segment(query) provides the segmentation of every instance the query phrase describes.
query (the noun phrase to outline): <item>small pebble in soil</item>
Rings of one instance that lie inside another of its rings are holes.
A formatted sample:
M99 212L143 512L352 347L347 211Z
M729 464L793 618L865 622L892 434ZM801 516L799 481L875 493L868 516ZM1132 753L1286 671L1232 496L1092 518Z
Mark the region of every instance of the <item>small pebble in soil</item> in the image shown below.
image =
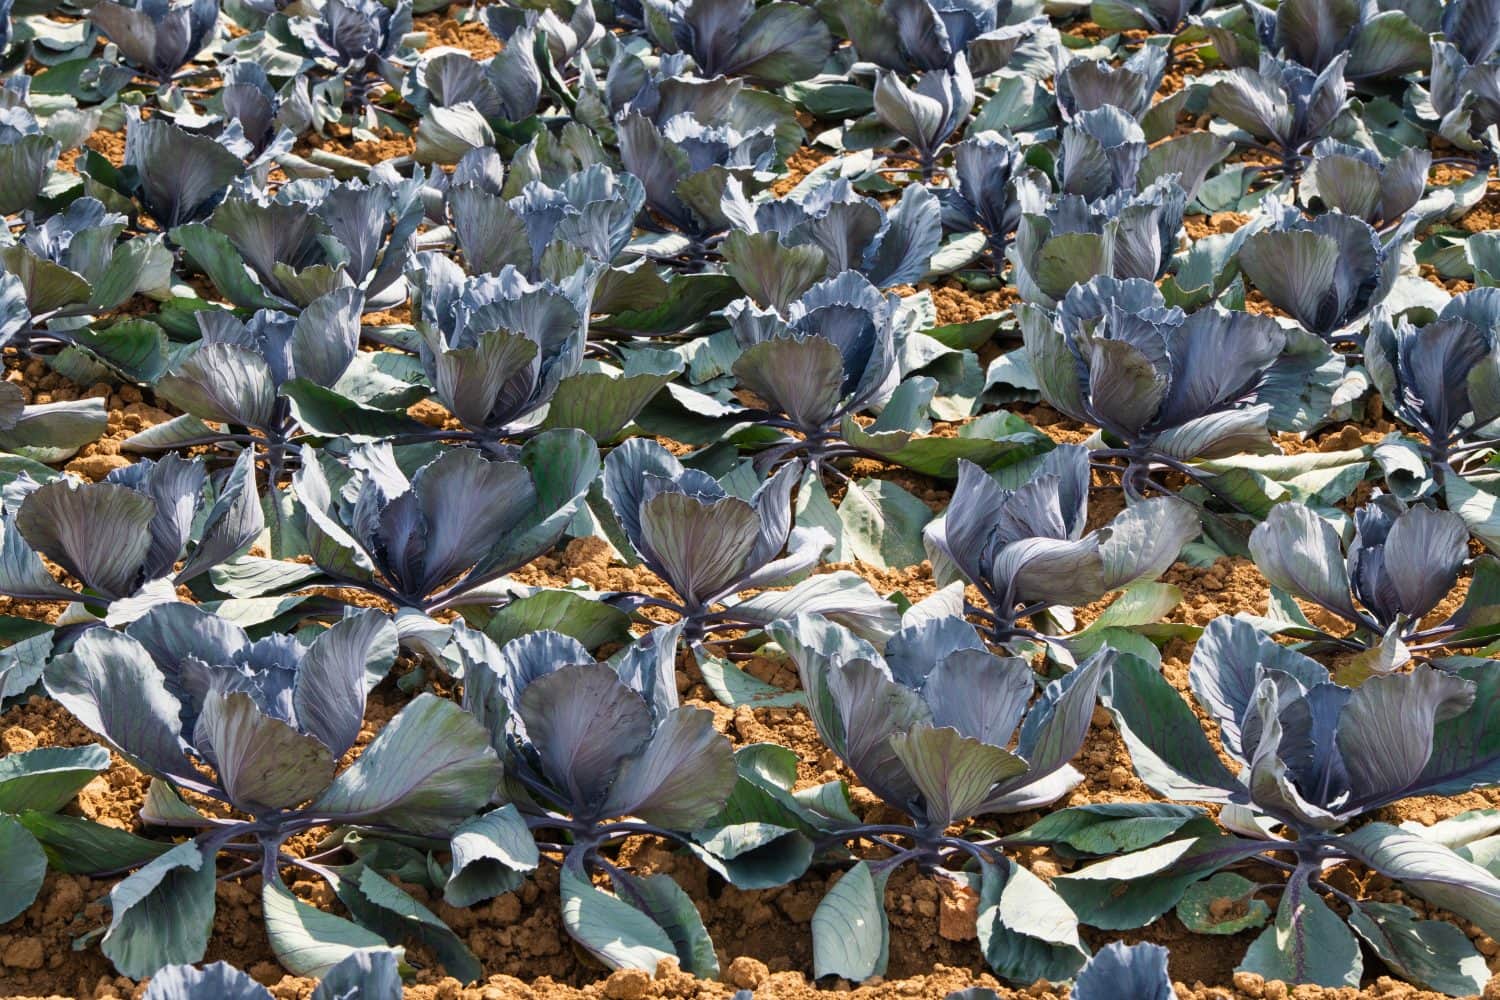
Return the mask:
M762 962L750 956L739 956L732 961L727 970L727 979L730 984L738 989L753 989L762 985L770 976L769 968Z
M640 1000L647 995L650 983L650 977L645 971L634 969L621 969L612 973L604 984L604 996L609 1000Z
M38 745L38 737L28 729L18 726L13 726L5 730L0 736L0 744L7 753L20 753L35 749Z
M0 956L0 962L9 967L27 970L37 970L42 967L44 960L44 950L42 940L33 936L13 939Z

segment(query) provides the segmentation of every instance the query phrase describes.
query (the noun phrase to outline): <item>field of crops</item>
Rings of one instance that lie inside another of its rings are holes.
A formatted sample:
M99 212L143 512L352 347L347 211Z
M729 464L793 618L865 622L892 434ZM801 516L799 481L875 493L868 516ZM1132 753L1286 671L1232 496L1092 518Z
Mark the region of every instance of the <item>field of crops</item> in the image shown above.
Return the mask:
M294 1000L808 1000L829 991L920 1000L1500 998L1500 751L1500 12L1494 0L514 0L0 0L0 997Z

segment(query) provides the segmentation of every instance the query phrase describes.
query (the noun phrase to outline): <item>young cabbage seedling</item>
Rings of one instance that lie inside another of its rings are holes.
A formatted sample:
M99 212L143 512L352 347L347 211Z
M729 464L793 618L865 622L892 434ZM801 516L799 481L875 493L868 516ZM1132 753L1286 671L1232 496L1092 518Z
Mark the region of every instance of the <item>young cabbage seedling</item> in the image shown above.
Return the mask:
M1047 454L1028 481L1014 490L1004 488L980 467L962 461L958 483L946 513L924 529L924 540L940 584L962 577L984 596L987 607L966 606L965 611L982 619L991 642L1005 644L1020 639L1047 640L1042 633L1019 623L1056 607L1085 605L1137 581L1154 580L1172 564L1183 546L1199 532L1198 515L1192 506L1171 496L1142 499L1128 506L1106 527L1086 533L1089 474L1088 450L1076 445L1064 445Z
M368 693L388 671L397 653L396 629L388 617L372 609L342 620L306 644L288 635L251 640L239 627L187 603L160 605L121 632L93 627L43 669L46 691L134 766L154 779L141 813L147 823L187 831L188 840L164 845L112 831L91 837L60 830L54 847L82 851L110 845L94 862L94 874L132 872L109 892L113 916L99 946L121 974L141 979L170 964L202 961L212 931L217 881L258 873L267 932L277 956L294 975L319 975L354 948L383 947L419 930L452 974L465 981L479 976L479 962L440 920L362 861L338 866L324 854L308 856L287 849L289 839L318 829L356 831L370 837L430 839L436 846L487 803L501 776L501 766L482 726L456 704L422 693L393 718L342 772L338 763L360 736ZM292 895L281 874L289 868L325 879L351 912L354 922L320 911ZM338 941L339 947L310 947L309 933ZM220 874L219 859L233 859L237 866Z
M736 781L730 741L714 729L711 712L678 704L674 669L679 625L659 628L621 651L609 663L598 663L578 641L549 630L533 632L499 647L488 637L457 624L453 643L463 665L464 707L483 724L504 768L504 780L493 789L493 810L460 828L453 840L454 865L444 895L452 905L468 905L515 888L546 854L561 866L563 923L570 935L609 967L654 970L661 958L677 958L685 970L710 979L719 971L712 943L691 900L668 875L637 876L614 862L615 851L626 837L647 835L685 846L693 843L690 834L720 812ZM593 885L595 874L608 876L613 895Z
M1371 677L1355 688L1342 686L1317 662L1272 640L1247 621L1226 616L1210 623L1194 650L1188 677L1198 706L1216 725L1223 753L1238 770L1233 772L1203 734L1188 705L1159 671L1132 656L1122 656L1100 688L1143 782L1168 799L1219 804L1219 820L1232 832L1183 828L1185 836L1096 862L1054 880L1058 890L1088 924L1121 930L1147 923L1174 906L1191 927L1215 934L1265 925L1271 910L1255 896L1280 893L1274 920L1251 945L1239 969L1273 979L1327 986L1358 986L1364 965L1355 933L1395 972L1416 983L1462 995L1480 988L1488 972L1466 935L1438 920L1419 920L1409 908L1364 899L1344 888L1336 869L1355 862L1401 884L1406 890L1495 934L1500 879L1418 827L1356 822L1400 799L1424 795L1451 795L1500 781L1500 734L1491 722L1500 677L1488 663L1446 672L1421 664L1409 672ZM1215 897L1244 904L1226 919L1207 910ZM1114 854L1104 838L1097 838L1091 853ZM1067 810L1049 819L1060 824L1079 818ZM1328 903L1346 908L1343 920Z
M1061 910L1064 922L1072 919L1041 882L1006 857L1004 837L952 835L949 828L983 814L1015 812L1044 806L1063 796L1083 779L1069 764L1089 731L1097 689L1117 655L1106 648L1048 686L1033 703L1037 679L1027 660L991 654L974 628L959 618L937 618L900 630L886 643L885 654L819 616L802 615L772 625L768 631L795 662L818 735L868 789L909 819L909 823L842 823L822 835L818 845L825 851L868 842L884 853L864 858L853 848L854 863L820 905L813 919L815 975L837 974L858 980L884 972L886 923L882 902L885 880L900 864L915 863L926 873L958 882L964 870L978 867L983 896L1024 891L1038 925ZM1008 978L1067 978L1086 957L1075 936L1046 934L1013 911L984 935L1031 937L1034 952L1024 961L1012 955L995 966Z

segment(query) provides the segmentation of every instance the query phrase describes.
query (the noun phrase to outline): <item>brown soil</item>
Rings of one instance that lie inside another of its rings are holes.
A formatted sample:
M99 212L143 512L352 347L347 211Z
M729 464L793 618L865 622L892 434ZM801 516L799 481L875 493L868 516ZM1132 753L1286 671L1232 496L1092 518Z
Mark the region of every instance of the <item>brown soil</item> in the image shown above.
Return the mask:
M983 292L972 292L956 284L944 284L930 286L939 325L968 323L1007 312L1020 300L1019 294L1010 286Z
M1486 196L1458 222L1461 227L1471 233L1485 232L1500 229L1500 185L1491 180Z
M114 131L101 129L93 132L84 144L86 148L94 150L102 154L116 167L122 166L124 162L125 138L124 130ZM76 161L82 154L82 149L65 150L59 157L58 168L68 172L76 172Z
M1197 240L1208 236L1235 232L1252 218L1249 214L1236 212L1225 211L1206 215L1189 215L1184 217L1184 229L1190 239Z
M409 157L415 150L414 136L398 133L388 128L378 130L379 140L355 140L347 128L336 124L328 125L329 135L311 133L303 137L300 143L312 148L328 151L373 165L401 157Z
M465 49L476 61L485 61L502 51L503 44L492 35L482 22L477 20L458 22L448 12L436 12L419 16L414 19L414 28L428 35L428 48L443 46Z
M832 158L832 154L812 147L804 146L792 154L786 161L787 173L772 183L770 190L777 197L785 196L813 171Z

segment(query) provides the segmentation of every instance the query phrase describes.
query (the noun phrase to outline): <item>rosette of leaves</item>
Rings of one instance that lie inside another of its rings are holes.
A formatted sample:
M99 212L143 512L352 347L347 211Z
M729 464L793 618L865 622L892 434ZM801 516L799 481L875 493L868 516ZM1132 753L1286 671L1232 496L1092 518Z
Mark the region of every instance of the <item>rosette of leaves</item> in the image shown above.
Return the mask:
M463 51L448 50L425 60L416 70L425 86L429 105L423 108L423 118L417 129L416 158L422 162L453 163L474 149L491 149L496 133L515 128L511 123L524 122L536 113L543 91L543 73L536 60L538 14L530 11L526 19L511 28L503 49L483 63Z
M1138 500L1148 485L1165 492L1151 477L1154 470L1172 469L1199 480L1203 475L1186 464L1197 459L1275 450L1266 425L1273 407L1257 397L1286 345L1286 337L1273 319L1211 306L1190 314L1166 305L1161 292L1148 280L1098 277L1069 291L1054 314L1030 304L1019 307L1025 348L1043 398L1060 412L1103 429L1108 446L1091 453L1095 462L1122 461L1121 482L1128 496Z
M984 0L978 3L962 3L951 0L883 0L879 6L855 0L842 0L830 7L862 60L894 72L903 73L952 69L960 56L965 56L973 73L983 76L1005 67L1018 46L1048 22L1043 17L1034 17L1009 25L1014 6L1012 0Z
M1153 96L1159 89L1166 72L1170 50L1166 46L1145 44L1116 67L1107 60L1069 56L1060 50L1058 54L1059 63L1054 78L1058 107L1066 121L1080 114L1106 106L1113 106L1133 118L1140 118L1151 106Z
M1393 156L1385 157L1373 150L1325 139L1313 146L1310 163L1299 184L1299 195L1304 204L1323 211L1334 211L1359 218L1379 230L1387 230L1399 225L1424 194L1432 156L1428 150L1406 147Z
M856 272L847 272L812 286L783 311L759 308L746 298L730 305L725 311L742 351L732 367L738 383L766 401L772 413L762 420L766 425L796 431L802 436L765 450L758 458L764 468L789 453L803 451L817 461L846 453L837 424L842 416L884 402L899 384L894 326L895 296L883 294Z
M535 425L563 379L579 371L586 345L589 307L599 266L587 262L561 282L529 282L514 266L506 265L496 274L469 275L453 261L431 252L418 255L410 277L413 288L412 318L422 339L421 361L436 397L467 430L467 435L443 434L492 442Z
M4 521L1 592L25 600L69 600L119 616L137 614L151 603L175 600L175 587L193 580L248 548L265 527L255 485L253 457L247 450L224 477L213 483L203 461L171 455L158 461L144 460L111 471L100 483L85 483L66 476L41 485L24 478L16 480L10 489L25 496ZM56 582L40 557L45 556L84 587L76 592ZM135 596L142 599L114 608L110 606Z
M308 58L325 70L343 78L346 105L358 109L364 107L377 78L396 86L401 74L402 39L413 30L412 0L400 0L388 6L378 0L323 0L312 15L292 17L287 26Z
M375 170L368 181L298 180L281 186L272 197L250 194L227 197L205 221L177 227L170 234L225 298L240 308L298 310L333 290L351 285L363 292L366 311L384 310L405 300L407 292L403 277L413 236L424 215L421 178L407 180Z
M1191 505L1172 496L1146 498L1130 504L1106 526L1086 533L1089 474L1088 450L1079 445L1064 445L1048 453L1025 483L1008 490L977 465L960 461L957 485L945 514L924 528L924 541L941 584L961 578L978 589L988 607L965 610L983 619L994 643L1045 638L1039 630L1018 624L1025 618L1055 617L1057 609L1088 604L1135 582L1154 580L1174 562L1183 545L1199 533L1198 515Z
M357 858L341 866L295 857L284 848L289 838L320 828L353 828L368 839L388 835L442 847L449 835L488 803L502 772L483 726L456 704L422 693L397 714L341 773L338 764L360 735L368 693L389 669L397 649L396 629L387 616L369 609L323 630L307 643L286 635L252 641L236 626L187 604L156 608L123 633L93 628L44 668L47 692L134 766L154 779L142 813L147 823L187 831L189 838L175 844L120 837L108 857L78 859L80 870L136 869L110 891L112 918L99 946L121 974L140 979L169 964L202 961L212 931L219 858L235 859L226 876L259 873L266 931L278 959L294 974L319 976L353 951L420 936L458 979L478 977L479 963L437 917ZM350 911L353 921L314 908L291 895L281 873L287 869L325 879ZM63 830L51 845L60 850L89 842ZM204 812L186 802L184 792L219 806Z
M65 210L41 220L31 219L18 235L0 230L0 263L5 271L0 277L0 328L9 338L22 333L26 339L41 337L72 342L80 337L70 324L50 324L51 320L101 314L119 306L139 291L161 288L170 283L172 259L158 234L122 237L127 227L126 216L108 211L101 201L84 196L73 201Z
M35 116L24 107L0 107L0 215L10 215L38 208L43 196L43 188L61 150L61 143L43 132Z
M142 119L136 108L127 108L124 169L117 171L100 156L88 156L85 166L94 181L134 199L162 231L205 218L223 198L233 183L246 175L247 167L242 158L218 138L189 132L161 116Z
M113 43L125 61L141 73L163 83L171 82L198 54L209 41L218 21L220 12L219 0L138 0L133 4L120 3L115 0L101 0L88 8L88 17L109 42Z
M1423 622L1452 591L1469 558L1467 525L1459 514L1419 504L1408 506L1395 496L1378 493L1354 512L1352 537L1345 548L1339 533L1313 509L1296 501L1277 504L1250 535L1249 550L1262 574L1280 592L1289 633L1324 647L1363 653L1351 668L1387 673L1408 663L1413 655L1449 646L1479 644L1496 631L1483 605L1492 598L1486 585L1444 621L1424 627ZM1348 635L1338 635L1308 623L1284 595L1311 602L1352 626ZM1494 574L1488 558L1474 567L1484 578Z
M910 86L902 79L902 74L885 70L878 72L873 99L874 113L879 122L907 144L918 162L923 182L932 182L938 158L952 135L967 120L975 100L974 80L965 58L959 54L951 68L919 72L915 76L915 84Z
M870 839L889 847L889 857L861 861L826 895L813 919L815 976L834 974L857 980L884 973L884 952L866 945L887 935L881 890L893 869L912 861L931 874L958 882L957 871L978 861L986 894L1019 877L1001 838L954 836L947 829L979 815L1020 811L1047 806L1083 780L1069 764L1088 732L1097 690L1116 653L1103 650L1046 688L1035 702L1036 677L1027 659L992 655L972 626L958 618L936 618L903 629L890 638L883 657L871 646L821 617L801 615L772 625L769 633L794 660L819 737L886 806L905 815L911 824L846 824L828 838L837 844ZM1051 974L1071 975L1086 958L1075 928L1070 947L1034 941ZM1003 975L1023 980L1046 974L1029 964L1018 970L1007 962L995 966ZM1033 909L1067 910L1037 882ZM990 934L1028 934L1024 920L1018 927L990 930ZM867 881L874 893L855 891Z
M295 137L308 129L311 117L298 108L296 100L285 100L272 85L264 68L255 62L237 61L223 68L224 85L219 92L226 132L235 144L233 150L244 159L262 163L291 149Z
M1155 281L1163 275L1177 247L1187 197L1176 174L1157 177L1136 194L1124 189L1092 202L1078 195L1053 196L1044 177L1032 170L1016 180L1016 187L1021 213L1015 237L1006 254L1012 265L1012 278L1025 301L1053 308L1073 286L1099 275Z
M1190 18L1203 14L1212 4L1212 0L1093 0L1090 7L1090 15L1093 21L1101 27L1111 31L1143 30L1156 34L1176 35L1186 28Z
M642 183L631 174L614 171L604 164L594 164L572 174L555 188L537 179L524 185L518 194L507 197L498 151L487 149L470 152L461 160L445 193L445 203L456 241L470 274L496 274L509 265L531 280L540 280L548 249L559 243L604 265L618 257L633 236L635 220L646 200Z
M604 37L606 31L598 23L592 4L575 0L552 0L540 9L529 8L525 2L504 2L488 5L480 10L486 25L495 38L508 42L521 27L535 28L545 45L554 66L563 67L573 63L579 55Z
M479 599L483 586L531 561L555 545L574 516L599 469L597 446L581 431L549 430L530 439L514 460L495 460L472 448L448 448L407 476L387 443L356 448L346 467L330 459L327 471L312 448L303 446L300 466L293 478L310 553L317 566L338 584L375 594L400 607L430 612Z
M274 486L280 477L288 443L298 427L292 400L316 389L332 391L358 354L362 297L359 290L346 286L315 299L297 316L261 309L244 322L228 311L209 309L194 313L201 339L180 352L154 386L157 393L199 423L182 434L163 439L149 432L132 448L180 447L186 444L216 444L265 449L269 459L268 484ZM202 420L227 426L221 431L201 425Z
M758 186L770 182L778 158L776 125L709 124L695 111L682 111L656 120L637 110L628 110L615 119L620 155L624 168L642 182L649 213L639 220L644 229L661 231L661 224L650 216L659 217L686 240L679 253L690 258L702 257L709 247L711 238L731 226L721 207L730 178Z
M1480 167L1494 162L1500 123L1500 59L1496 58L1493 40L1466 39L1460 36L1456 41L1433 39L1431 74L1426 88L1413 85L1408 100L1417 117L1449 143L1474 155ZM1458 5L1450 5L1449 10L1458 9Z
M1340 72L1349 79L1362 82L1389 79L1428 69L1430 62L1429 27L1424 27L1414 19L1423 17L1415 8L1369 3L1328 4L1322 0L1288 0L1273 9L1255 2L1244 6L1248 19L1239 32L1208 20L1204 28L1230 66L1255 66L1257 55L1273 54L1320 74L1339 59L1346 61Z
M1296 319L1305 329L1331 342L1360 339L1356 328L1389 293L1399 273L1402 245L1419 220L1411 216L1392 233L1383 236L1361 219L1333 211L1307 220L1296 208L1278 202L1266 207L1269 223L1250 235L1238 250L1237 261L1243 274L1271 303Z
M1148 146L1145 132L1137 121L1114 106L1107 105L1077 114L1063 129L1056 166L1059 191L1064 195L1078 195L1093 201L1120 190L1138 190L1160 177L1173 176L1190 202L1195 198L1209 170L1223 160L1234 146L1207 133L1194 133L1166 140L1154 147Z
M735 225L722 246L726 269L759 305L784 310L818 280L856 271L878 288L915 283L925 275L942 240L942 210L937 197L922 185L908 185L889 211L873 199L858 195L849 181L841 178L818 185L798 196L748 203L737 184L731 183L725 209Z
M810 7L778 0L757 6L752 0L648 0L643 4L647 33L665 54L682 52L691 56L700 73L706 76L741 77L775 87L818 75L833 46L832 35L820 15Z
M953 164L949 171L950 185L932 189L941 204L944 227L957 231L979 230L985 234L988 264L997 273L1003 269L1010 240L1019 224L1022 209L1013 182L1023 168L1021 149L1014 139L997 131L989 130L970 134L953 146Z
M1237 66L1226 73L1209 89L1208 110L1243 132L1229 136L1241 145L1280 157L1280 164L1272 168L1295 179L1308 162L1302 150L1330 134L1339 116L1348 105L1349 95L1344 73L1348 54L1340 54L1319 72L1298 63L1262 52L1257 66Z
M1500 879L1424 832L1375 822L1349 829L1360 818L1408 796L1456 794L1500 781L1494 727L1487 722L1499 677L1485 665L1446 672L1422 665L1409 672L1372 677L1355 687L1339 685L1319 663L1272 640L1248 622L1226 616L1210 622L1194 651L1188 675L1197 704L1217 726L1222 757L1203 734L1188 705L1159 671L1134 657L1122 656L1101 686L1102 701L1112 713L1142 781L1167 799L1220 804L1220 819L1233 833L1199 832L1081 868L1053 882L1084 920L1100 928L1123 929L1149 922L1176 904L1200 931L1229 933L1265 923L1270 910L1253 897L1271 890L1281 893L1273 922L1251 943L1239 970L1289 982L1352 987L1360 983L1364 964L1356 933L1394 973L1419 984L1459 995L1473 994L1487 974L1465 934L1440 920L1421 920L1409 908L1358 898L1330 884L1327 872L1353 862L1373 870L1432 904L1488 929L1494 926ZM1218 893L1248 919L1225 924L1192 902ZM1228 868L1250 865L1248 879L1226 873L1200 887L1196 884ZM1348 907L1347 925L1326 903L1329 898ZM1272 870L1285 873L1285 883L1266 878Z
M1432 322L1415 327L1406 316L1394 320L1383 307L1375 309L1365 345L1365 365L1388 411L1423 437L1411 443L1426 461L1436 486L1441 487L1452 476L1478 469L1484 452L1497 448L1495 422L1500 419L1500 341L1495 334L1500 325L1500 289L1485 286L1457 295L1447 303Z
M673 671L679 626L659 628L628 646L606 663L598 663L578 641L550 630L532 632L498 647L485 635L457 625L453 640L463 665L464 705L483 725L504 766L504 780L495 793L499 808L461 828L453 843L454 864L444 894L452 905L470 905L515 888L544 852L560 860L563 923L571 937L609 967L654 970L662 958L678 958L684 970L706 978L718 975L713 945L691 900L669 875L641 876L627 871L613 860L621 840L644 834L691 846L691 833L719 814L737 781L730 741L714 729L711 712L679 705ZM613 894L593 884L594 874L608 875Z
M740 592L787 584L814 568L833 541L822 528L794 527L790 494L800 475L795 465L787 465L762 483L748 499L733 495L709 474L684 467L674 456L650 439L630 439L610 452L604 462L603 495L623 533L620 544L674 589L675 601L635 594L614 594L613 602L631 607L664 607L684 619L684 637L695 643L714 631L762 627L772 619L804 608L862 623L878 632L887 616L883 601L867 586L840 575L809 578L790 591L735 601Z
M1056 165L1059 192L1064 195L1078 195L1092 201L1114 191L1134 187L1148 148L1144 131L1134 118L1115 106L1106 105L1078 113L1063 129Z

